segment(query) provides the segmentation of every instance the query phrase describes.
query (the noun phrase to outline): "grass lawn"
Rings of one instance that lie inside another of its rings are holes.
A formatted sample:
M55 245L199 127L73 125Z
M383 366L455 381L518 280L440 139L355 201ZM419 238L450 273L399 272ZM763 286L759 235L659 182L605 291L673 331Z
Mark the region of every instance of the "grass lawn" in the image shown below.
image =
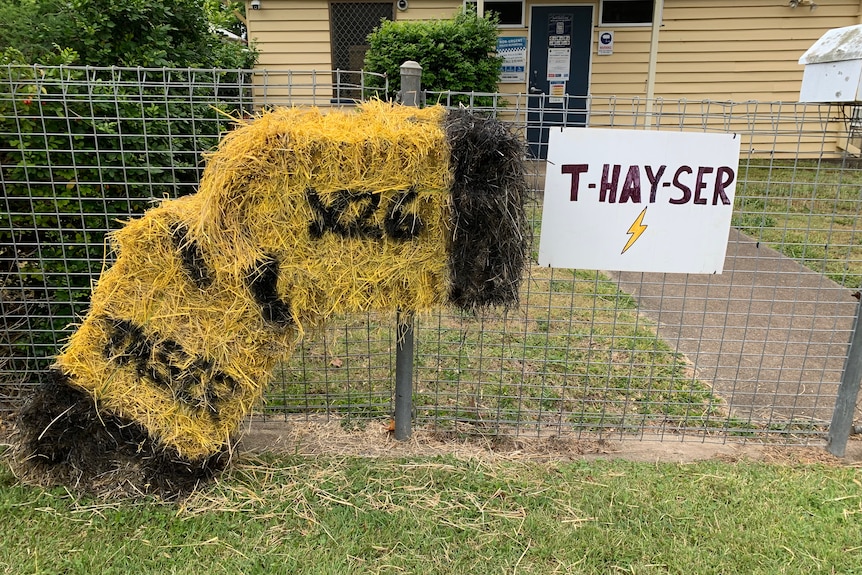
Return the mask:
M656 427L670 429L726 426L727 414L720 399L695 377L691 364L656 335L654 324L639 314L635 300L598 272L547 269L534 266L523 283L520 308L511 311L489 310L474 318L443 309L416 318L417 359L414 380L414 402L417 422L445 429L465 422L477 426L480 433L497 433L517 425L523 431L562 432L573 427L584 430ZM332 320L325 330L309 336L290 360L277 371L267 397L267 410L278 413L328 413L354 419L385 419L391 415L395 340L393 314L372 314Z
M734 215L732 225L815 271L823 273L838 283L852 289L858 289L862 283L862 228L859 221L862 210L862 172L857 165L800 160L795 162L781 161L752 160L750 164L740 166Z
M431 457L404 459L268 456L263 459L241 458L219 481L184 502L171 504L149 500L108 502L77 498L62 489L45 490L17 485L5 465L0 468L0 518L5 526L0 547L0 573L136 573L232 573L520 573L674 573L683 574L862 573L862 471L857 468L815 464L724 463L713 461L690 464L653 464L603 460L591 462L535 462Z

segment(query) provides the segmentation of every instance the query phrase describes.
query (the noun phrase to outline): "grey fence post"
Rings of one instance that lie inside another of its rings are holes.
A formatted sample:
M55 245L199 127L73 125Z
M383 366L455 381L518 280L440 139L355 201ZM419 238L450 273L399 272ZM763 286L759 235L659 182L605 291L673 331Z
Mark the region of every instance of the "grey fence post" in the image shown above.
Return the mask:
M399 310L397 316L397 331L396 354L394 432L396 440L406 440L410 438L412 432L414 349L414 327L412 314L404 314ZM401 102L408 106L420 106L421 77L422 68L416 61L407 61L400 66L401 80Z
M414 61L406 61L400 66L401 86L401 103L407 106L420 106L421 77L422 69L421 65Z
M832 454L840 457L844 456L848 439L853 425L853 421L860 384L862 380L862 300L856 307L856 315L847 356L828 434L827 443L827 450Z

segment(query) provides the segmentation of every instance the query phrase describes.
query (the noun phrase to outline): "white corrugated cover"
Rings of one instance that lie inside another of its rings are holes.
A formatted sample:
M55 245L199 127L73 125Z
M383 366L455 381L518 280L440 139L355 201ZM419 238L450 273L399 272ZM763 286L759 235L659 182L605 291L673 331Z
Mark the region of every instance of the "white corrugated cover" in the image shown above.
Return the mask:
M800 95L800 102L825 103L862 103L862 24L829 30L800 57L799 63L805 65Z

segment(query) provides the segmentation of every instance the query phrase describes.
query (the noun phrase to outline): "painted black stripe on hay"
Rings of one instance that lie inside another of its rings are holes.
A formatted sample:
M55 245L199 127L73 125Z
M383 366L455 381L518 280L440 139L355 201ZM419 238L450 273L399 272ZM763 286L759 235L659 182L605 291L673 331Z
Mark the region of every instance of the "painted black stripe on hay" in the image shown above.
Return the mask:
M453 212L453 232L449 251L451 283L449 301L468 312L489 306L508 306L517 304L519 287L527 261L529 234L524 204L527 192L524 162L526 149L523 141L499 121L474 115L465 110L452 110L447 113L444 123L451 152L451 163L454 177L451 189Z
M115 360L121 365L133 365L139 378L146 377L149 360L152 356L152 344L146 337L142 327L138 326L127 320L104 318L108 326L108 342L104 350L104 356L109 360Z
M204 289L208 287L212 284L213 279L207 266L200 248L197 242L188 237L188 230L185 225L177 223L170 227L171 236L175 247L178 250L183 267L193 283L200 289Z
M257 263L254 268L247 276L247 283L255 301L260 306L262 316L265 321L280 327L288 327L294 323L289 303L282 300L279 296L277 287L279 266L278 261L273 258L268 258Z
M122 366L134 366L137 376L171 393L175 399L195 411L198 416L206 414L216 420L219 416L219 405L232 399L238 389L238 383L229 375L216 369L213 361L201 356L195 356L185 351L179 343L169 339L154 341L146 337L143 328L128 320L105 318L109 339L104 352L105 358Z
M183 459L172 449L163 447L151 438L140 424L98 410L91 396L75 387L68 377L53 369L46 380L27 401L15 420L10 461L17 477L26 482L42 485L63 485L102 496L151 494L170 499L184 496L211 479L229 463L229 446L208 457L193 461Z

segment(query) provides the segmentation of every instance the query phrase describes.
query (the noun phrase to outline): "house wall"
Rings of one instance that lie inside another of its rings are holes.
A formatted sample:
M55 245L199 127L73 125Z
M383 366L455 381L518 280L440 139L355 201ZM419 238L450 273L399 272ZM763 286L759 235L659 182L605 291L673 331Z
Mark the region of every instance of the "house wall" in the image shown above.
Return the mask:
M657 60L654 95L665 100L760 102L798 101L803 70L798 58L828 29L862 23L862 0L817 0L817 9L812 11L806 4L792 9L786 0L665 0ZM602 125L602 115L610 114L607 99L643 99L647 92L651 27L598 27L599 0L526 0L525 27L501 29L501 35L529 37L530 5L579 4L594 5L590 88L595 104L591 109L591 125ZM267 70L331 70L328 0L263 0L262 10L247 10L249 35L260 51L259 68ZM461 0L409 0L408 11L395 11L396 20L418 20L450 17L462 4ZM597 55L598 35L607 30L615 33L613 55ZM500 92L525 94L529 88L524 84L500 84ZM813 152L822 152L822 143L801 144ZM270 98L285 89L271 86L267 88ZM789 142L785 145L799 152L798 142ZM297 87L294 94L312 89ZM674 121L672 113L662 121ZM724 129L734 129L729 122Z
M451 17L462 7L463 3L457 0L409 0L409 6L408 10L402 11L396 11L396 20L418 20L443 19Z
M329 13L327 0L263 0L261 10L252 10L247 7L247 17L249 36L260 52L258 67L277 70L331 70Z
M796 101L803 70L796 60L828 29L860 23L861 0L819 0L817 9L813 11L806 6L790 8L784 0L666 0L657 61L655 92L656 97L673 98L727 100ZM260 51L259 67L268 69L331 70L328 4L327 0L264 0L262 10L247 10L249 35ZM598 2L538 0L535 4L593 4L595 14L590 92L596 96L643 97L646 93L651 28L647 27L598 27ZM409 10L394 12L397 20L417 20L450 17L461 5L460 0L411 0ZM615 32L614 54L606 56L597 55L598 35L607 29ZM500 30L506 36L527 36L531 4L528 0L526 11L527 27ZM501 92L526 92L524 84L501 84Z
M860 0L816 0L819 6L813 11L806 6L791 8L782 0L723 0L719 2L705 2L701 0L668 0L660 40L655 94L672 98L777 101L798 101L803 69L797 60L827 29L859 24ZM621 76L613 69L614 61L602 67L611 77L600 84L607 93L635 87L632 83L621 85L612 78ZM633 38L631 43L640 42L643 52L649 39Z

